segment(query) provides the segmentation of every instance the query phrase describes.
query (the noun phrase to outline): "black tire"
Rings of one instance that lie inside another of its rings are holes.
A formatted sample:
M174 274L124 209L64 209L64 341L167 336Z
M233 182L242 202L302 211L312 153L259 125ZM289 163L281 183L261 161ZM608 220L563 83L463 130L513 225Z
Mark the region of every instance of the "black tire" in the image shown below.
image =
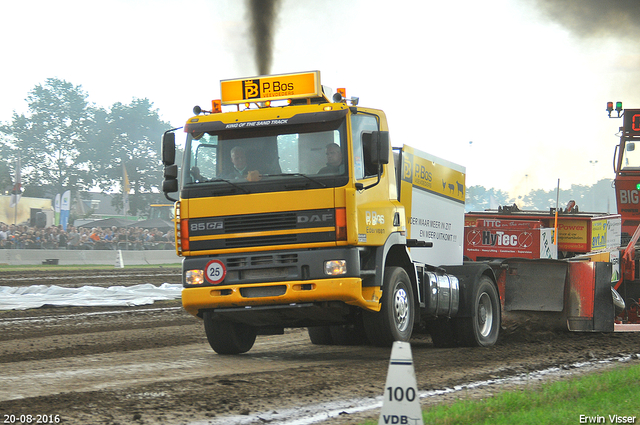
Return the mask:
M244 324L224 321L213 320L211 313L205 312L203 316L205 331L209 344L216 353L226 355L240 354L249 351L253 346L255 342L257 333L255 327Z
M332 340L335 345L346 346L365 345L368 341L363 325L362 320L356 320L356 323L352 324L331 326L330 329Z
M308 327L308 333L312 344L317 345L333 345L333 340L331 332L330 326L316 326L314 327Z
M415 307L411 283L409 277L404 269L400 267L386 267L383 283L383 292L381 300L381 308L379 312L365 312L363 316L364 327L368 339L373 345L382 346L391 346L394 341L408 342L412 334L415 315Z
M459 342L465 346L475 346L486 347L494 345L498 339L501 322L501 306L497 289L492 280L488 276L483 276L475 282L472 293L470 317L464 317L457 319L457 323Z
M431 337L433 345L437 348L453 347L457 346L457 330L454 321L451 319L445 317L436 319L428 323L427 329Z

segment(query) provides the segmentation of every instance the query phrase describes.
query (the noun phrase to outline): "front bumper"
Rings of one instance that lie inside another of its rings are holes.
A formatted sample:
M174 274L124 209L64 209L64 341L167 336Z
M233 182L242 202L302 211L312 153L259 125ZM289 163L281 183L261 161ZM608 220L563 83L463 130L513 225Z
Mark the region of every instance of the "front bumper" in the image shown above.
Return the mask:
M339 278L276 282L246 285L234 285L219 287L192 287L183 289L182 294L183 307L192 315L199 316L201 310L213 310L217 312L226 309L246 308L246 313L251 314L251 307L267 306L288 308L295 304L320 303L336 301L374 312L380 310L380 299L382 293L379 287L362 287L362 280L358 278L344 278Z

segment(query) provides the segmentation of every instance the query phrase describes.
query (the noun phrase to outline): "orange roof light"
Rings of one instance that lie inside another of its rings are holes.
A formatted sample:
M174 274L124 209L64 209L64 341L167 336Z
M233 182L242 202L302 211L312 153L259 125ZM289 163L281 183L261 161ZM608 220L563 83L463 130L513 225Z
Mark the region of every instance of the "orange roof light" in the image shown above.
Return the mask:
M212 113L220 113L222 112L221 105L221 100L217 99L218 100L212 100Z

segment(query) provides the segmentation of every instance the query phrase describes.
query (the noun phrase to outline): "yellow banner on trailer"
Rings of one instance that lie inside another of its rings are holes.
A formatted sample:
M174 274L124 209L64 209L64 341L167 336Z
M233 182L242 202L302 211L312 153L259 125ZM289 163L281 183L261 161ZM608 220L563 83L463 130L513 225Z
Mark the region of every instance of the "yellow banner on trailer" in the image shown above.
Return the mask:
M311 71L302 73L286 74L267 76L261 76L241 79L227 80L221 81L221 99L223 105L238 104L248 102L260 102L301 98L322 97L322 88L320 82L320 71Z

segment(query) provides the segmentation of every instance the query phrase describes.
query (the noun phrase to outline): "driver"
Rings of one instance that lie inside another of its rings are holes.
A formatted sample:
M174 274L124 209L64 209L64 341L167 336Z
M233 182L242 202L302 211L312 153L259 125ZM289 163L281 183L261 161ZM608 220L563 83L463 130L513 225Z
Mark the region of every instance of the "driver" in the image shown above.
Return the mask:
M256 181L260 180L260 173L256 170L249 170L245 150L241 147L237 146L231 149L231 161L233 165L232 171L220 177L229 180L234 180L245 179L248 181Z
M200 173L200 171L199 167L195 166L191 168L190 173L194 182L202 182L206 181L206 177L205 179Z

